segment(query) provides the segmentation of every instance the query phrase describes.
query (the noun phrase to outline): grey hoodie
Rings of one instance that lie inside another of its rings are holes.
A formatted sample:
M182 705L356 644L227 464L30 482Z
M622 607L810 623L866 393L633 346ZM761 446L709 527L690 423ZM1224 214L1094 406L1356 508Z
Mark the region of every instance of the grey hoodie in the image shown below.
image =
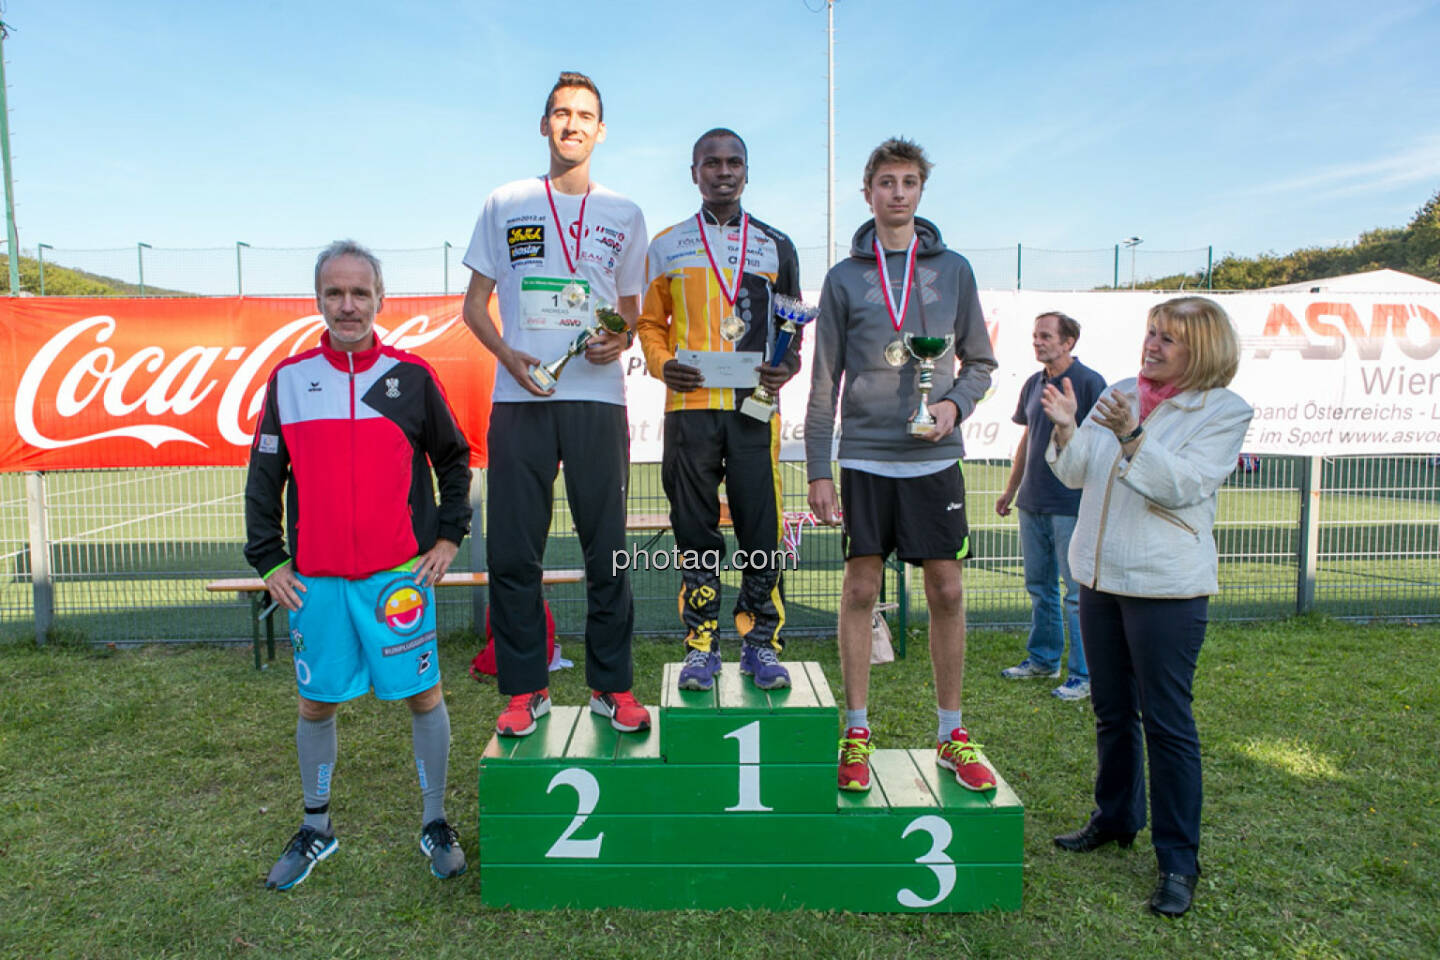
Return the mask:
M941 336L954 332L954 350L937 359L930 401L952 400L958 408L957 429L938 443L907 435L905 424L919 407L918 367L912 358L900 367L891 367L882 356L886 344L897 338L887 310L874 251L875 221L868 221L855 233L849 258L835 265L825 277L814 334L815 342L811 392L804 426L808 480L831 478L831 443L843 373L839 457L906 462L964 456L959 423L971 414L988 389L996 362L985 326L972 268L964 257L946 249L935 225L916 217L917 248L914 283L902 324L902 332ZM905 267L905 253L886 251L887 269L898 308Z

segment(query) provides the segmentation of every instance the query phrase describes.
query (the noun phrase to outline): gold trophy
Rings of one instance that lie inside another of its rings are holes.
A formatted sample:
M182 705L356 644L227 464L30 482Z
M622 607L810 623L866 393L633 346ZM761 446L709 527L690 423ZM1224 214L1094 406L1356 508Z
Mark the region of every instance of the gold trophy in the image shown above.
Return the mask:
M818 315L818 307L804 304L801 299L777 294L774 299L774 313L781 321L775 337L770 364L774 368L782 365L793 341L801 326L814 320ZM741 413L767 423L776 411L776 398L762 383L741 405Z
M594 322L575 337L561 357L547 364L530 366L528 372L529 380L542 390L549 391L555 388L562 371L570 359L582 352L594 338L604 332L621 333L627 329L626 320L611 305L601 302L593 309Z
M954 340L954 333L942 337L904 334L905 349L916 359L918 368L918 388L920 392L920 403L917 413L907 422L907 433L912 436L927 436L935 429L936 421L928 406L928 397L933 385L934 362L949 350Z

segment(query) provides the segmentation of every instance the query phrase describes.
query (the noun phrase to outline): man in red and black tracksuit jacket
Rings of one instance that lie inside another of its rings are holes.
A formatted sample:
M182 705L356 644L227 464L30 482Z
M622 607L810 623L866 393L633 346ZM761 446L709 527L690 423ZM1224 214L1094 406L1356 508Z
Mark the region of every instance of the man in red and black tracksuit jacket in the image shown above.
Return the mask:
M272 597L288 610L299 699L296 739L305 803L305 819L266 878L268 888L283 890L297 885L338 846L328 813L330 788L338 751L334 720L338 704L373 690L379 699L407 701L412 717L412 739L423 804L420 846L437 878L455 877L465 870L465 856L443 810L451 729L440 683L433 586L447 570L469 528L469 448L432 369L417 356L379 344L372 328L384 298L380 263L366 248L343 240L322 251L316 265L316 298L327 328L318 347L282 361L271 374L252 448L246 488L247 559L263 577ZM436 504L431 469L439 479L440 504Z

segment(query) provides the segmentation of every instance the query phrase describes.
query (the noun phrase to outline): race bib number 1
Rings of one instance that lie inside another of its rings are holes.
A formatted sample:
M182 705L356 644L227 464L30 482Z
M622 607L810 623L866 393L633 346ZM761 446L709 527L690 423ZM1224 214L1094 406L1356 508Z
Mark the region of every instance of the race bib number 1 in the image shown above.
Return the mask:
M563 278L528 276L521 279L519 303L524 329L534 331L556 331L577 333L589 325L591 310L590 284L583 277ZM583 299L576 296L576 284L585 292Z

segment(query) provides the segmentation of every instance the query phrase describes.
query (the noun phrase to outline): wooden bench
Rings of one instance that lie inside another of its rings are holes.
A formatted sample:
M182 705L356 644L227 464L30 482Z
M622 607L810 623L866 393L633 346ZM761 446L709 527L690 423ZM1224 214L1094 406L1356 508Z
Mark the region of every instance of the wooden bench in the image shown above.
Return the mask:
M256 670L262 669L261 656L260 621L264 622L268 660L273 661L275 656L275 644L273 615L275 608L268 605L270 597L263 580L257 577L216 580L208 583L204 587L208 592L249 594L254 616L252 620L252 643ZM488 585L489 576L487 571L451 572L445 574L435 586L440 587L473 587ZM586 577L582 569L558 569L542 571L542 585L547 585L583 583Z
M671 526L669 514L660 512L628 514L626 520L626 531L631 532L651 533L652 535L646 542L640 545L639 550L649 550ZM733 527L733 520L730 514L728 502L722 498L720 502L719 526L724 527Z

